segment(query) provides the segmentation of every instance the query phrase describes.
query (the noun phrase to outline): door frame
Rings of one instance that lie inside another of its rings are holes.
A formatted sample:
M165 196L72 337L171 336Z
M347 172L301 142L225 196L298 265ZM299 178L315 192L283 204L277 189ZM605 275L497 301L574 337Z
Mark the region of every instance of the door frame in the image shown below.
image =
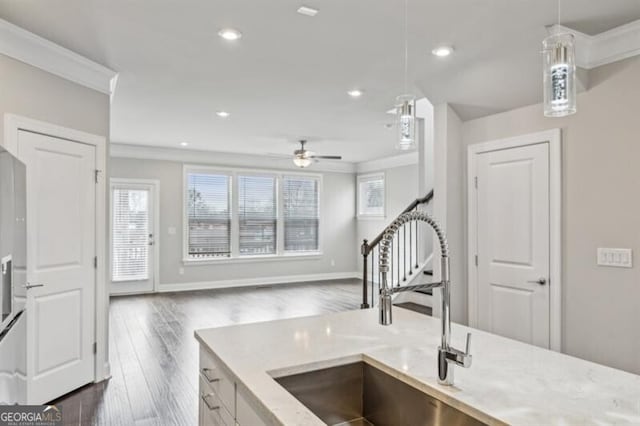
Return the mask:
M108 355L108 325L109 295L106 283L106 244L108 244L106 215L107 204L106 191L107 141L106 137L85 132L10 113L4 113L4 138L2 142L4 148L17 157L18 151L18 137L19 131L26 131L50 136L78 143L94 146L96 154L96 184L95 203L96 209L95 250L97 261L95 272L95 340L96 350L94 358L94 382L99 382L110 377L110 367Z
M467 159L467 235L468 315L470 326L477 327L478 322L477 313L477 270L475 259L477 252L477 200L475 188L476 164L475 160L477 155L481 153L514 148L543 143L549 143L549 196L550 222L549 278L550 288L550 326L549 345L550 349L560 352L562 348L562 197L562 132L560 128L522 135L504 139L495 140L468 146Z
M153 254L154 258L153 267L153 287L151 291L154 293L158 291L159 265L160 265L159 258L160 232L159 218L160 204L159 200L160 196L160 180L156 179L117 178L111 177L109 187L109 218L110 222L109 243L109 262L107 271L110 295L117 296L122 295L150 293L148 291L116 292L111 291L112 280L111 263L113 259L113 231L113 209L111 196L114 185L147 185L152 187L152 203L151 207L153 210L152 214L153 226L152 230L153 234Z

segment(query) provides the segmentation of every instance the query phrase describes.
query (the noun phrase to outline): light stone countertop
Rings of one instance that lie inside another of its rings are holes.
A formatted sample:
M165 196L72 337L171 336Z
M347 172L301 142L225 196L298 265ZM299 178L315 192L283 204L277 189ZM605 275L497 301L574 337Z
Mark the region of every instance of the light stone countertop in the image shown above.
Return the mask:
M334 314L199 330L195 334L200 343L212 353L229 375L235 378L240 390L248 395L252 406L264 420L276 425L320 425L325 424L277 383L273 378L362 360L410 384L428 394L482 421L491 424L538 425L605 425L640 424L640 376L596 364L452 323L452 345L463 349L467 330L473 333L471 352L474 360L470 369L455 367L455 385L451 387L437 384L437 349L440 339L440 320L395 307L392 326L379 326L377 309L351 311Z

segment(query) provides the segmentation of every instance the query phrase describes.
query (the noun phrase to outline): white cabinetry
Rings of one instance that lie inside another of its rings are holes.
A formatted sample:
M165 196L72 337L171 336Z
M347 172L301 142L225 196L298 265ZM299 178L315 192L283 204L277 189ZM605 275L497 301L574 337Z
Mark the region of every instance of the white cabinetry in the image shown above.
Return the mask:
M237 386L232 377L222 371L212 355L205 349L200 347L199 404L199 426L262 426L266 424L253 409L249 404L243 394L237 390Z

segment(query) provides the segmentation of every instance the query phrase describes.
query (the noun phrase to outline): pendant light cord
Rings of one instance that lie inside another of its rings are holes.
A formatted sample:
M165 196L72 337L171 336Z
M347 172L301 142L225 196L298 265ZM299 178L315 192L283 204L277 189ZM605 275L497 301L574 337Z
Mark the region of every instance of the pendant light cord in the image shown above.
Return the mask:
M408 0L405 0L404 5L404 91L406 95L408 88L408 46Z
M561 24L561 0L558 0L557 2L558 26L562 25Z

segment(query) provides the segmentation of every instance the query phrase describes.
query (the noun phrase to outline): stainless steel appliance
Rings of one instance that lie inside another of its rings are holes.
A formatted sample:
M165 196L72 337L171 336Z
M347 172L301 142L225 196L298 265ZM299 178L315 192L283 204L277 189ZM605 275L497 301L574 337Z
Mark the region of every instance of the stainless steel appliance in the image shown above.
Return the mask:
M4 149L0 147L0 404L12 404L24 402L26 386L26 313L24 309L26 298L26 259L26 168L20 161Z

